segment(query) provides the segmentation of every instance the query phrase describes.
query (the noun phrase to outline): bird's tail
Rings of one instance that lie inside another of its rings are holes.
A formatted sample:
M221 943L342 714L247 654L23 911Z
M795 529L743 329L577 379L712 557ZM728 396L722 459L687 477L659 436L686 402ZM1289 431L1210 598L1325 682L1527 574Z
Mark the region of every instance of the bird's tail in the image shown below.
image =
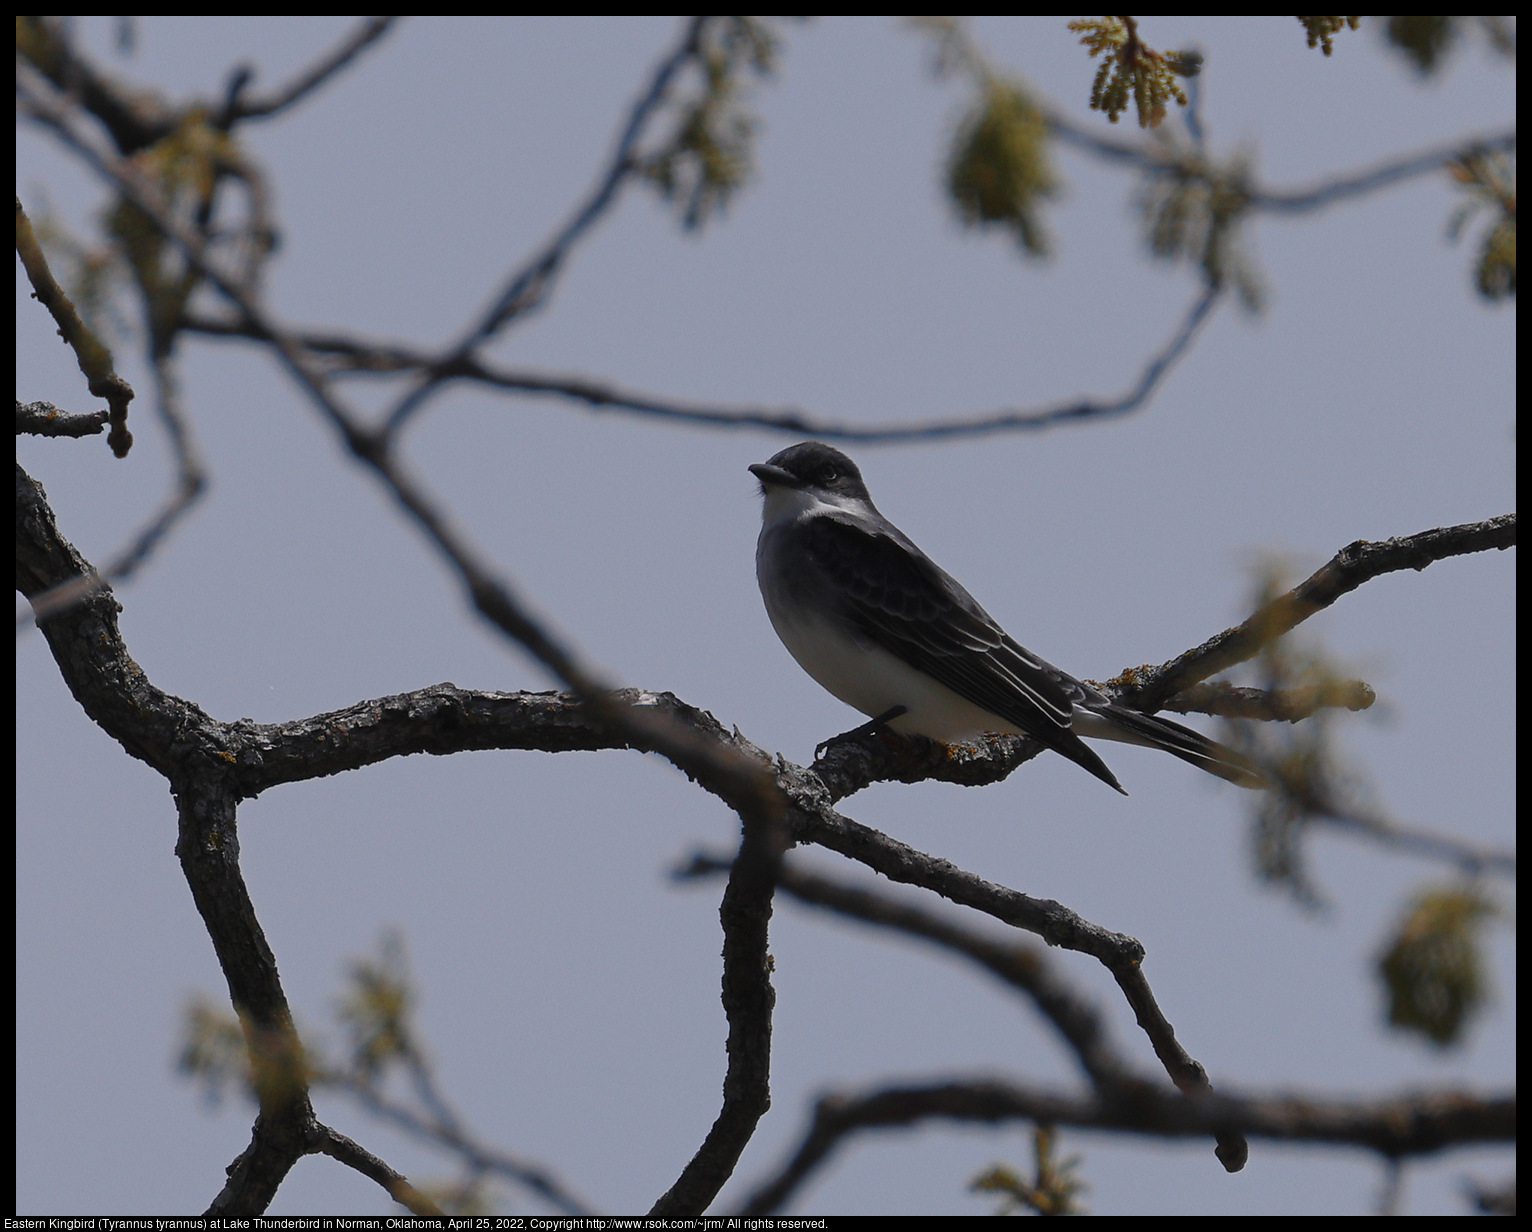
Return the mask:
M1081 724L1078 710L1074 730L1083 735L1160 748L1210 773L1242 787L1257 789L1270 787L1270 781L1257 764L1242 754L1212 740L1193 729L1160 717L1149 715L1115 704L1089 707L1096 720L1087 726Z

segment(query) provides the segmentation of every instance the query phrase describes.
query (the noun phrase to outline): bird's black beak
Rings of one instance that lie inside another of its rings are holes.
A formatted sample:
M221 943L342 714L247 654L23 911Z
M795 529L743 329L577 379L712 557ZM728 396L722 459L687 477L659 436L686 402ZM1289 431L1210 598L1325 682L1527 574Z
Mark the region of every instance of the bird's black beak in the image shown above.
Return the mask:
M798 489L804 485L795 475L783 468L766 463L752 464L747 468L760 480L763 486L774 486Z

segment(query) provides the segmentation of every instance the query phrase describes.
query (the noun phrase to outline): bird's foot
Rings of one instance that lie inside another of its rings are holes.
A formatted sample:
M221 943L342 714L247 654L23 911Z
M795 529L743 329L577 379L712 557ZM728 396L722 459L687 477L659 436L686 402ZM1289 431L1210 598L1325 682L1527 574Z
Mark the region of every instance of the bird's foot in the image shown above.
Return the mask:
M908 712L908 708L903 705L897 705L857 727L829 738L816 746L814 758L816 762L823 756L825 751L838 744L856 740L869 735L877 734L889 722Z

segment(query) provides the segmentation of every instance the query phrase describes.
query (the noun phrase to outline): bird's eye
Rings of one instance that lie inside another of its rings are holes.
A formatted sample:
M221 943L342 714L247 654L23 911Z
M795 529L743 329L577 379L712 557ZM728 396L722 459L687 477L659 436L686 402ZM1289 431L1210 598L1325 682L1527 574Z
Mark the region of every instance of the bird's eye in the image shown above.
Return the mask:
M822 472L822 482L827 484L832 483L839 477L839 471L833 466L826 466Z

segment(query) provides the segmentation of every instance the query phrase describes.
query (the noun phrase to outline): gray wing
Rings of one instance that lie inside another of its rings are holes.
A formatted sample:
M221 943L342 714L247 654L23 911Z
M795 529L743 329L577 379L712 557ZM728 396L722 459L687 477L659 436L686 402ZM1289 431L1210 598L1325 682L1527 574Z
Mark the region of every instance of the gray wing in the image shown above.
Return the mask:
M1118 730L1099 734L1158 747L1211 773L1250 789L1268 785L1261 771L1248 758L1180 724L1128 709L1019 646L965 590L893 527L871 531L830 514L808 519L801 529L808 553L836 595L844 613L865 637L973 703L1080 765L1118 790L1124 791L1104 762L1071 730L1076 707L1099 716Z
M969 701L1053 748L1063 736L1068 738L1075 702L1086 698L1079 683L1028 652L1007 635L965 589L936 566L907 539L882 531L869 531L829 514L808 519L800 530L808 553L835 592L847 617L869 639Z

